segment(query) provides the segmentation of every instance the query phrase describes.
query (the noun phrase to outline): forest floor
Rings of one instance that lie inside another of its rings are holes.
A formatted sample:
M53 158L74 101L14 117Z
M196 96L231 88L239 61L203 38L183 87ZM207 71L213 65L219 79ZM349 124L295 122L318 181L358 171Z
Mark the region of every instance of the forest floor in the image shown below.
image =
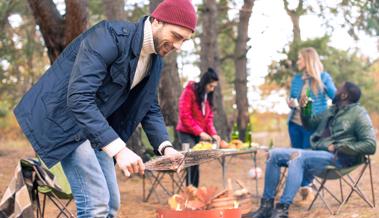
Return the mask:
M157 189L161 197L161 203L158 202L156 196L152 195L148 202L142 202L142 178L138 176L134 176L130 178L125 178L118 169L118 181L121 194L121 207L119 213L120 218L155 218L157 208L167 207L167 199L161 189ZM305 208L292 206L290 210L290 217L295 218L303 217L310 218L327 218L331 217L342 218L369 218L379 217L379 207L373 208L368 207L355 193L352 198L337 216L332 216L319 199L313 209L309 211ZM31 157L35 154L32 149L28 144L24 138L17 141L0 141L0 196L2 196L14 173L15 168L19 159L27 157ZM228 163L227 177L241 180L247 187L251 193L255 194L255 180L250 179L247 174L248 170L253 166L251 156L247 155L243 155L231 159ZM218 161L213 161L206 164L201 165L200 169L201 173L200 180L200 186L215 186L222 190L222 177L220 165ZM254 135L255 141L264 144L273 141L275 145L278 141L282 145L288 145L288 140L285 133L258 133ZM379 174L379 151L372 158L372 167L374 178L374 186L376 199L379 200L379 179L375 177ZM368 197L371 194L368 173L362 178L361 187ZM258 163L264 172L265 164L265 155L263 151L258 154ZM53 217L56 212L53 205L49 204L46 217ZM333 181L327 186L334 190L338 190L339 183ZM260 194L262 193L263 187L263 178L260 178L258 184ZM254 199L254 209L259 206L258 199ZM72 204L70 209L75 210ZM357 175L353 173L353 176Z

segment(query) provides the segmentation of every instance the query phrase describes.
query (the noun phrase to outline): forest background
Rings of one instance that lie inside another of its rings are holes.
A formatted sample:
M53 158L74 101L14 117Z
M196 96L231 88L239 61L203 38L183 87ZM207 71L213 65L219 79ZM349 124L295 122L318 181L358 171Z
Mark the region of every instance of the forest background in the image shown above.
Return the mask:
M221 76L220 86L216 89L215 125L220 135L225 139L229 139L231 128L236 122L242 141L248 121L252 123L254 132L286 132L286 122L288 110L285 103L291 77L297 70L295 65L299 48L311 46L315 47L321 56L325 68L332 76L337 86L347 79L362 86L363 94L362 103L369 111L377 129L379 123L379 54L379 0L346 0L334 1L318 0L313 1L297 0L195 0L199 19L196 33L192 39L185 44L182 52L172 54L165 58L165 66L159 89L159 99L166 123L176 144L177 138L172 126L176 126L178 115L177 105L179 96L183 87L189 79L195 79L209 67L213 67ZM143 15L147 15L159 4L160 0L5 0L0 3L0 143L26 143L11 111L26 91L34 84L70 41L87 28L104 19L124 19L134 22ZM132 147L141 155L145 150L146 140L141 140L143 133L139 128L128 143ZM270 143L275 144L275 139L269 139ZM315 36L313 30L320 30ZM367 47L371 52L366 52Z

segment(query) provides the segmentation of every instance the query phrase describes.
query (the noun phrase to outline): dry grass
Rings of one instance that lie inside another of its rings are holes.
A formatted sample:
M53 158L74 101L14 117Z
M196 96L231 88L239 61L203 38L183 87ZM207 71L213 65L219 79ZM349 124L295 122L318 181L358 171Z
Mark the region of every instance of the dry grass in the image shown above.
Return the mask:
M118 181L120 189L122 205L120 210L119 217L124 218L149 218L155 217L155 210L160 207L166 206L165 202L166 198L161 190L157 190L163 198L162 203L160 205L153 194L149 202L142 202L142 180L138 175L128 179L122 176L118 170ZM379 217L379 208L370 208L354 194L350 202L346 205L338 216L331 216L327 210L323 206L320 200L310 212L303 208L291 207L290 216L294 218L302 217L311 218L327 218L331 217L342 218L369 218ZM2 166L0 172L0 195L1 197L13 175L13 171L19 159L25 157L34 155L34 152L25 140L21 138L20 140L0 141L0 166ZM227 176L231 178L237 178L243 181L251 192L255 194L255 181L248 178L247 173L252 166L252 160L250 155L244 155L230 160L229 159L228 166ZM222 180L220 164L216 160L205 164L201 165L201 170L200 185L205 186L216 186L222 189ZM254 134L254 140L267 145L271 140L276 145L288 145L287 132L281 133L258 133ZM379 153L372 157L372 163L374 178L374 187L379 187L379 179L374 175L379 175ZM364 192L368 193L369 188L368 177L364 177L361 184ZM264 165L265 155L261 152L258 156L258 163L264 170ZM48 217L52 217L55 212L53 207L49 205ZM260 179L258 185L261 194L263 187L263 179ZM375 195L379 200L379 188L376 188ZM338 184L332 181L331 188L334 189ZM169 187L169 181L165 179L165 184ZM258 198L255 204L256 209L258 206Z

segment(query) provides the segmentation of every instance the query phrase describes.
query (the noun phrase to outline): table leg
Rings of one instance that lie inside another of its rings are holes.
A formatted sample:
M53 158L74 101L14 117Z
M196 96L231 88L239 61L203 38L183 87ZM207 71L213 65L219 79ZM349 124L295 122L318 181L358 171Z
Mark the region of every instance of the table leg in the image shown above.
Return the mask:
M226 164L226 160L225 158L227 157L222 156L224 157L221 157L222 173L223 185L225 189L227 187L226 174L227 168L226 170L227 166Z
M183 191L183 187L186 180L186 171L182 171L182 172L177 173L178 179L178 181L175 181L175 183L177 186L177 191L176 189L175 193L180 193L178 192Z
M146 197L145 199L146 193L145 191L146 187L146 180L145 182L146 178L146 176L144 173L142 177L143 177L143 192L142 196L144 196L142 198L145 203L146 201Z
M187 180L187 184L190 185L191 185L191 167L189 167L185 170L187 170L187 177L186 175Z
M253 155L253 162L255 170L256 173L257 171L257 157L256 159L257 152L252 153ZM258 183L258 176L255 177L256 182L255 180L256 184L256 195L259 196Z

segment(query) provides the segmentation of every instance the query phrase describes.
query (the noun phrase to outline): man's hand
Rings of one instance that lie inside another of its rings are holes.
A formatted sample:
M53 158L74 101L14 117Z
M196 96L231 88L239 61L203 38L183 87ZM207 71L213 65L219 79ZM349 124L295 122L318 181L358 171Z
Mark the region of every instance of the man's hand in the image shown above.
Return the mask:
M141 158L136 154L132 151L126 147L119 152L115 155L115 158L117 162L117 164L123 172L125 176L129 177L132 173L140 173L142 176L144 173L145 167Z
M177 171L179 172L183 169L184 165L184 160L183 162L184 156L184 155L176 150L172 147L167 147L164 151L164 156L166 156L170 158L170 160L174 162L175 161L180 160L178 161L182 163L180 164L182 165L178 166Z
M183 154L179 152L175 149L172 147L167 147L164 151L164 156L170 157L170 159L174 160L178 159L182 159L184 156Z
M336 152L335 151L335 146L333 144L329 144L328 147L328 151L332 153Z
M201 132L200 135L201 140L206 141L212 141L212 137L206 133L205 132Z

